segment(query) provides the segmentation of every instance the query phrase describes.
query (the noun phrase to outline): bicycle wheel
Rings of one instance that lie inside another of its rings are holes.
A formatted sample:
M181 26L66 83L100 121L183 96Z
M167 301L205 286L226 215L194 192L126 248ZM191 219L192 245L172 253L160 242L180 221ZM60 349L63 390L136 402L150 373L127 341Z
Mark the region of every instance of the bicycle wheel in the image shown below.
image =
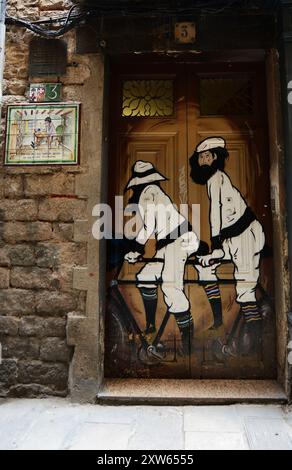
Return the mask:
M112 290L109 294L107 304L105 320L105 371L106 375L118 377L123 375L125 369L130 369L133 356L133 341L131 338L131 332L129 327L123 317L123 310Z

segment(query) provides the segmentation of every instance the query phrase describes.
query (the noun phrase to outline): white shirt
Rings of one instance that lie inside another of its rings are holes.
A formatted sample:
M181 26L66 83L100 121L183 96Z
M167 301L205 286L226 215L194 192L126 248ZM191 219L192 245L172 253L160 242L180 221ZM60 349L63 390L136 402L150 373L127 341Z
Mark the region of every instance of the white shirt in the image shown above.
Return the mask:
M147 241L151 236L155 236L158 240L165 239L169 234L177 229L182 223L186 222L186 218L180 214L171 200L159 186L149 184L142 192L140 196L138 205L141 218L143 222L142 226L135 240L140 244L145 245Z
M221 230L232 225L240 219L244 213L247 207L247 205L240 192L233 186L231 181L225 172L219 170L208 180L207 187L208 195L210 199L210 220L212 237L220 236Z

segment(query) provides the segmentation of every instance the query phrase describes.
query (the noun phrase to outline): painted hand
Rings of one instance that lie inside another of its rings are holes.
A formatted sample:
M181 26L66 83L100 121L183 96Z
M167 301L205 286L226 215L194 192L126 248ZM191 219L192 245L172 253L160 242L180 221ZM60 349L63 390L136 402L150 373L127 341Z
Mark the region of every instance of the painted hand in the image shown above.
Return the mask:
M141 256L139 252L130 252L126 254L124 258L124 259L129 262L128 263L132 264L136 263L139 257Z
M219 263L214 263L214 260L216 260L220 259L224 257L224 251L221 249L215 249L211 254L204 256L198 257L200 263L203 267L214 266L221 264Z

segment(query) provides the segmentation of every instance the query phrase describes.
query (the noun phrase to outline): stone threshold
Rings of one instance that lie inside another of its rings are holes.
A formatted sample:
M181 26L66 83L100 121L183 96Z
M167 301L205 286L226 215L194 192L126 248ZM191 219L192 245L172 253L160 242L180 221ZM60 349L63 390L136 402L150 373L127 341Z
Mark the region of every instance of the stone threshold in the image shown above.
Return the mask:
M275 380L210 380L158 379L105 379L103 384L97 395L97 402L101 404L158 405L213 405L241 403L252 403L256 404L271 403L287 403L287 397L281 386Z

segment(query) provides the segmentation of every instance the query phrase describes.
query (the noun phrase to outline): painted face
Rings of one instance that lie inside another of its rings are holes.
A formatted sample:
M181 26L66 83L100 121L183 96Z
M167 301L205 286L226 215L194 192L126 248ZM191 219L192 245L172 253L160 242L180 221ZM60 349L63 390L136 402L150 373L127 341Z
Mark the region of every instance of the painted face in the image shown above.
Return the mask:
M217 160L217 156L215 155L214 157L213 154L209 151L204 151L206 152L201 152L198 157L198 162L199 166L203 166L208 165L206 166L211 166L215 159L216 160Z

